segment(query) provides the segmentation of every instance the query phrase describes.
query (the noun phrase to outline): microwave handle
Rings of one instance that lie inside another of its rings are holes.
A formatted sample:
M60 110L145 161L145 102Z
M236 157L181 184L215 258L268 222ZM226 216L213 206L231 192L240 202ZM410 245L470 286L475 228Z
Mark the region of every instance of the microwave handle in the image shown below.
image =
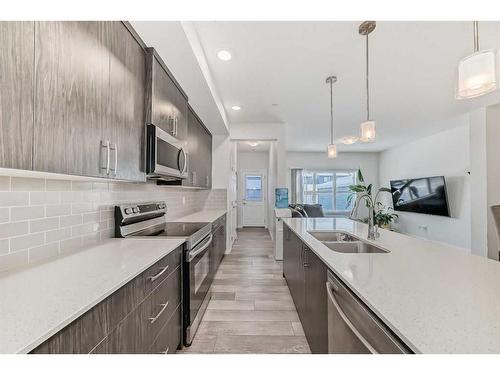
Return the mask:
M181 172L181 174L184 174L186 172L187 166L187 155L183 147L182 146L179 150L178 161L178 167ZM184 157L184 164L181 171L180 160L181 153Z

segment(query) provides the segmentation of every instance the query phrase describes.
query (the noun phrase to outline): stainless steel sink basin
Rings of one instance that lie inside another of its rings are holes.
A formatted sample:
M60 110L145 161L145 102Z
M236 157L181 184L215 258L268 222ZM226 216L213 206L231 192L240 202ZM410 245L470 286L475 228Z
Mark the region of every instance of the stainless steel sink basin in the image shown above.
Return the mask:
M373 245L359 241L348 242L344 242L324 241L323 244L332 250L337 252L344 253L388 253L389 251L383 249Z
M309 231L310 234L329 248L334 251L342 253L388 253L388 251L376 246L362 241L356 237L341 231Z
M332 241L339 242L345 242L358 241L360 240L356 238L347 233L339 231L309 231L309 235L310 234L315 238L322 242L328 242Z

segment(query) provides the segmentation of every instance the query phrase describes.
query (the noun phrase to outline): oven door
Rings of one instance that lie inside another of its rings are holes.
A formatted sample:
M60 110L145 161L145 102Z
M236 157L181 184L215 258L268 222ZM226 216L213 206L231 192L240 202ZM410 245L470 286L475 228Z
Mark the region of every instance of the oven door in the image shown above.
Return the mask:
M210 299L210 289L213 279L210 266L211 262L213 244L212 243L213 237L211 233L195 247L187 253L187 260L189 276L189 308L186 337L188 345L192 340L205 311Z
M146 136L147 140L146 151L146 171L148 178L155 179L181 179L187 177L187 154L184 148L184 143L154 125L150 124L146 128Z

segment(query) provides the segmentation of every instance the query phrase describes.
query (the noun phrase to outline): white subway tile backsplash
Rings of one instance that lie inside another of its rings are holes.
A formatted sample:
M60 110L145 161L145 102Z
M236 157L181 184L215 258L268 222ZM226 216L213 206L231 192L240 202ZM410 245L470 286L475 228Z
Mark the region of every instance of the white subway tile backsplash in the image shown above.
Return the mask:
M0 207L23 206L25 206L29 205L29 193L27 192L0 192Z
M46 217L59 216L67 215L71 214L71 205L67 204L63 204L59 205L47 205L46 208Z
M11 177L11 191L45 191L46 183L45 179L34 178L20 177Z
M9 191L10 189L10 176L0 176L0 191Z
M29 249L29 262L35 262L54 257L59 254L59 243L57 242L52 243L36 247Z
M76 225L84 223L83 222L83 216L80 214L76 214L78 215L74 215L62 216L60 218L60 226L63 227Z
M59 192L30 192L30 205L54 204L59 204L61 200L61 193Z
M71 238L71 228L69 227L65 227L67 228L63 228L54 230L47 231L45 234L45 242L48 243L62 240Z
M226 189L206 190L188 190L172 187L160 187L153 183L94 182L13 177L0 176L0 270L74 252L105 239L114 237L114 206L119 204L157 200L165 200L168 206L167 219L172 219L204 209L226 208Z
M0 240L0 255L1 255L5 254L9 252L9 239L2 239L4 240Z
M30 232L32 233L39 232L43 232L55 229L59 227L60 218L58 217L53 217L51 218L47 218L35 220L31 220L30 223Z
M30 219L36 219L41 218L45 216L45 206L29 206L27 207L14 207L10 209L11 211L10 215L11 217L10 221L18 221Z
M25 222L16 222L10 223L0 224L0 239L12 237L22 235L28 233L28 223L27 221Z
M44 243L45 235L44 233L35 233L37 234L32 234L16 237L10 238L10 252L13 252L37 246Z
M50 179L46 181L46 190L49 191L70 191L71 189L71 181L69 180L50 180Z
M28 250L23 250L25 251L20 251L0 256L0 272L6 270L13 268L22 266L28 264L29 258L29 254Z
M10 212L9 208L0 208L0 223L4 223L9 221L10 219Z

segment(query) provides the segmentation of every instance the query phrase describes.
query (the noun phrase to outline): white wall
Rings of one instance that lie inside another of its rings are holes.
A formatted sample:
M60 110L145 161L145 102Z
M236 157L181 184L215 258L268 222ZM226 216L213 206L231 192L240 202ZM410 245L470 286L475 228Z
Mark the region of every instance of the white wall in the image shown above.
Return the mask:
M487 182L487 231L488 257L494 259L498 259L499 243L495 224L493 216L490 210L490 206L500 204L500 105L486 107L486 155L487 161L486 166Z
M237 154L237 165L238 175L240 179L239 184L240 188L238 190L238 227L243 227L243 215L242 196L244 183L242 179L244 169L245 170L261 170L265 172L265 181L263 181L263 189L265 189L265 202L266 228L269 222L268 217L268 210L267 206L269 203L268 181L269 169L269 154L267 151L263 152L243 152L239 151Z
M488 241L487 237L488 229L487 183L487 151L486 142L487 138L486 123L486 109L483 108L470 113L470 171L471 207L471 253L483 256L488 256Z
M285 187L287 182L286 181L286 133L285 124L281 123L251 123L249 124L231 124L230 131L230 136L232 139L247 140L276 140L277 170L277 187Z
M423 214L398 212L399 218L395 227L401 232L434 240L450 243L467 249L471 248L471 213L470 180L467 172L470 168L469 147L469 116L465 115L456 119L458 127L383 151L380 155L379 180L382 185L388 186L391 179L444 175L446 179L448 196L452 218Z

